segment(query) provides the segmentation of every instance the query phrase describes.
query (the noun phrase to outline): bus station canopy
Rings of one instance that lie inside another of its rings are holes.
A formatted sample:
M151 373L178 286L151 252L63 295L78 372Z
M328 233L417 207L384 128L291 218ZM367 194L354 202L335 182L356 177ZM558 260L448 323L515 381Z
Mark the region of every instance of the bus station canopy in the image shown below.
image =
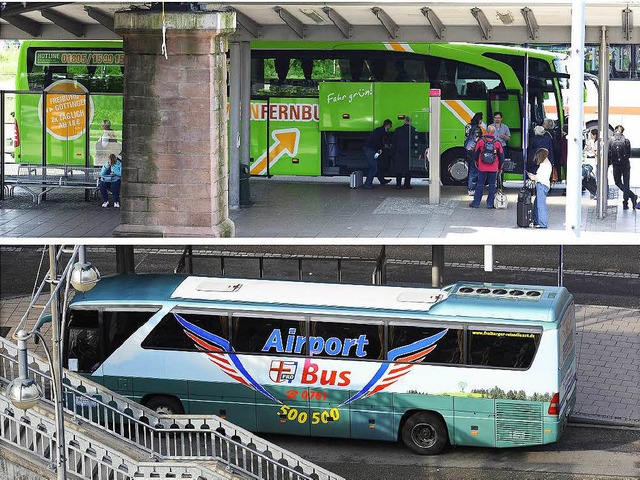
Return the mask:
M571 39L571 0L543 0L520 2L496 0L478 0L474 2L451 0L421 1L404 0L362 1L358 0L317 2L282 0L278 2L244 1L209 3L188 3L164 2L165 11L192 8L203 10L231 10L236 12L237 31L233 38L237 41L261 40L266 41L329 41L333 40L407 42L459 41L493 43L569 43ZM53 2L8 2L0 4L0 39L26 39L37 38L54 40L79 39L119 39L114 31L114 12L123 9L161 9L161 3ZM634 16L640 19L640 0L630 1L609 0L597 1L586 0L585 21L587 43L599 43L602 26L607 28L609 43L631 43L640 39L640 28L634 27Z

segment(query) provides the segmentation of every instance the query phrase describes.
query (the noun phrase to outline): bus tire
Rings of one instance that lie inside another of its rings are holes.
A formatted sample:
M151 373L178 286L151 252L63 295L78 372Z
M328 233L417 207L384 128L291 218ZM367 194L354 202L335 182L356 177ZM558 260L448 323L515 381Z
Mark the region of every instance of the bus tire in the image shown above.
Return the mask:
M466 160L466 154L464 148L452 148L443 153L441 160L441 178L443 185L466 185L468 174L468 166Z
M148 398L144 403L145 406L160 415L165 415L184 414L184 409L180 400L173 396L157 395Z
M405 445L413 452L422 455L436 455L440 453L447 444L447 432L446 427L442 419L438 416L429 412L419 412L414 414L407 420L402 428L401 437Z

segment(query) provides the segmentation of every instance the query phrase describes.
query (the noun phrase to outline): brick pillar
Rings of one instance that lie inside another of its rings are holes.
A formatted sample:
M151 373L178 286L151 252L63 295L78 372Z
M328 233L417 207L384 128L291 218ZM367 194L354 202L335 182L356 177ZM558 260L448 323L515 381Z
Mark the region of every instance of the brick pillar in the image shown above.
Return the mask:
M122 222L113 233L118 236L154 237L230 237L234 235L234 224L228 217L228 177L226 65L227 36L235 31L235 14L227 12L166 12L166 41L168 60L162 53L162 14L154 11L125 11L115 13L115 29L124 39L125 69L123 140Z

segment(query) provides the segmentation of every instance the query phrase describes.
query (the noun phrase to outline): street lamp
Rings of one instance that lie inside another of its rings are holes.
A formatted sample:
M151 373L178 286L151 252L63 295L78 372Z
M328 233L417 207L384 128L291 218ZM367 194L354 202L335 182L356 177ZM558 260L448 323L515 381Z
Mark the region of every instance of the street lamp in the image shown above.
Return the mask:
M53 350L53 355L43 340L43 344L47 358L51 366L53 399L55 408L57 446L58 450L56 470L58 480L66 480L66 462L64 432L64 416L61 349L61 331L60 327L63 320L59 314L60 287L64 284L65 288L64 306L66 306L68 287L70 285L82 292L88 291L95 286L100 277L98 270L85 259L86 251L84 246L76 246L72 255L62 275L58 279L57 270L57 261L55 245L49 245L50 272L48 277L44 281L50 283L51 296L47 304L51 310ZM13 405L20 409L25 410L34 406L41 397L41 392L33 379L28 376L27 341L32 335L44 340L38 330L40 322L29 332L22 329L17 332L19 375L8 386L6 392ZM78 262L72 264L78 256ZM60 282L60 278L65 278L64 282ZM30 307L36 302L32 301ZM45 307L40 317L44 314Z

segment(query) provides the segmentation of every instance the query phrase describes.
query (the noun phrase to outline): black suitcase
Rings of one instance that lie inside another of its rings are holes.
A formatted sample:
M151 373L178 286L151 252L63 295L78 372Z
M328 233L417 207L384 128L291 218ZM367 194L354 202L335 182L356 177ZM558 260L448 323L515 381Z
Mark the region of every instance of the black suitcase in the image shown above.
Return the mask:
M588 190L591 195L595 196L597 193L597 186L596 179L593 177L588 177L583 179L582 182L582 188Z
M518 195L517 206L517 223L518 227L528 227L532 224L533 220L533 209L532 198L530 190L526 188L524 188L519 191Z

